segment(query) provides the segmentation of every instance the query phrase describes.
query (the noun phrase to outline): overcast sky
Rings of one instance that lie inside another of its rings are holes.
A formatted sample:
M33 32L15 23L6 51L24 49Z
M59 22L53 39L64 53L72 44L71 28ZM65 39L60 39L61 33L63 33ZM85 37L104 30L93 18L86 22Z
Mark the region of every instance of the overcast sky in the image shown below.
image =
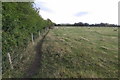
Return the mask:
M118 24L118 4L119 0L35 0L36 7L40 7L40 15L45 19L49 18L50 19L54 22L57 23L73 23L78 22L91 23L89 24L94 23L92 24L96 23L99 23L104 22L102 23Z

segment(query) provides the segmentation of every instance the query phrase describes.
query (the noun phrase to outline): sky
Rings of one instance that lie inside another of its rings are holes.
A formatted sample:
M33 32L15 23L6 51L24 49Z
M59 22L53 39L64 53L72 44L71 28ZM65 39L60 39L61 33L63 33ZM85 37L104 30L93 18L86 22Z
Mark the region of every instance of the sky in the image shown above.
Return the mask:
M104 22L102 23L118 24L118 4L119 0L35 0L34 3L35 1L35 6L40 8L40 10L39 14L45 19L49 18L50 19L54 22L58 24L63 23L72 23L70 24L77 22L75 23L80 22L92 24L99 23Z

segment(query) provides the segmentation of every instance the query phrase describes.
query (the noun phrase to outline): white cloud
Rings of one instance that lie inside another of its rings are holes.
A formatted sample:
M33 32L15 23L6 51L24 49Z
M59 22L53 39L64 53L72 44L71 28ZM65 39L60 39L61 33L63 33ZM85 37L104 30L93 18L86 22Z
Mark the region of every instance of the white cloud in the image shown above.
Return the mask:
M118 1L120 0L35 0L35 3L39 5L36 6L38 6L44 9L42 9L40 11L41 16L45 19L50 18L53 22L58 23L68 23L81 22L96 23L105 22L113 24L118 24ZM83 12L87 12L87 14L79 16L76 17L75 14L81 13ZM40 2L42 2L41 4L43 5L41 7ZM44 10L45 7L46 10ZM44 4L42 4L43 3L44 1ZM39 1L39 4L38 3ZM47 8L49 9L46 9ZM50 10L52 11L49 11Z

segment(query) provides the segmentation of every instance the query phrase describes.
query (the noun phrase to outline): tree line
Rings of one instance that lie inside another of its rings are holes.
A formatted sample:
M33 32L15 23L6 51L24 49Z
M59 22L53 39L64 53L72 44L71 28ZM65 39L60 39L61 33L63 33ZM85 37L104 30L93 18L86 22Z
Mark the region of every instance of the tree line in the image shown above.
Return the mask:
M55 24L55 26L73 26L82 27L80 26L85 27L93 27L91 26L96 27L119 27L119 25L112 24L106 23L93 24L86 23L80 22L72 24L66 23L68 24Z

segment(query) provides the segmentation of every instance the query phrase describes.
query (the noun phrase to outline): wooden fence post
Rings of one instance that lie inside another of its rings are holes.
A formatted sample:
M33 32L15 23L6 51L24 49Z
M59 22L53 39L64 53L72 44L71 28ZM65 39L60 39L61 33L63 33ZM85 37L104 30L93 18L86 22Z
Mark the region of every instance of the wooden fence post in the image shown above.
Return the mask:
M46 33L46 28L44 29L45 31Z
M41 37L43 33L42 32L43 32L41 28L41 35Z
M33 45L34 43L33 33L31 35L32 41Z
M39 38L40 36L40 30L39 32Z
M47 32L49 30L47 26Z
M8 56L11 68L12 70L13 68L13 67L11 59L10 53L7 54Z

